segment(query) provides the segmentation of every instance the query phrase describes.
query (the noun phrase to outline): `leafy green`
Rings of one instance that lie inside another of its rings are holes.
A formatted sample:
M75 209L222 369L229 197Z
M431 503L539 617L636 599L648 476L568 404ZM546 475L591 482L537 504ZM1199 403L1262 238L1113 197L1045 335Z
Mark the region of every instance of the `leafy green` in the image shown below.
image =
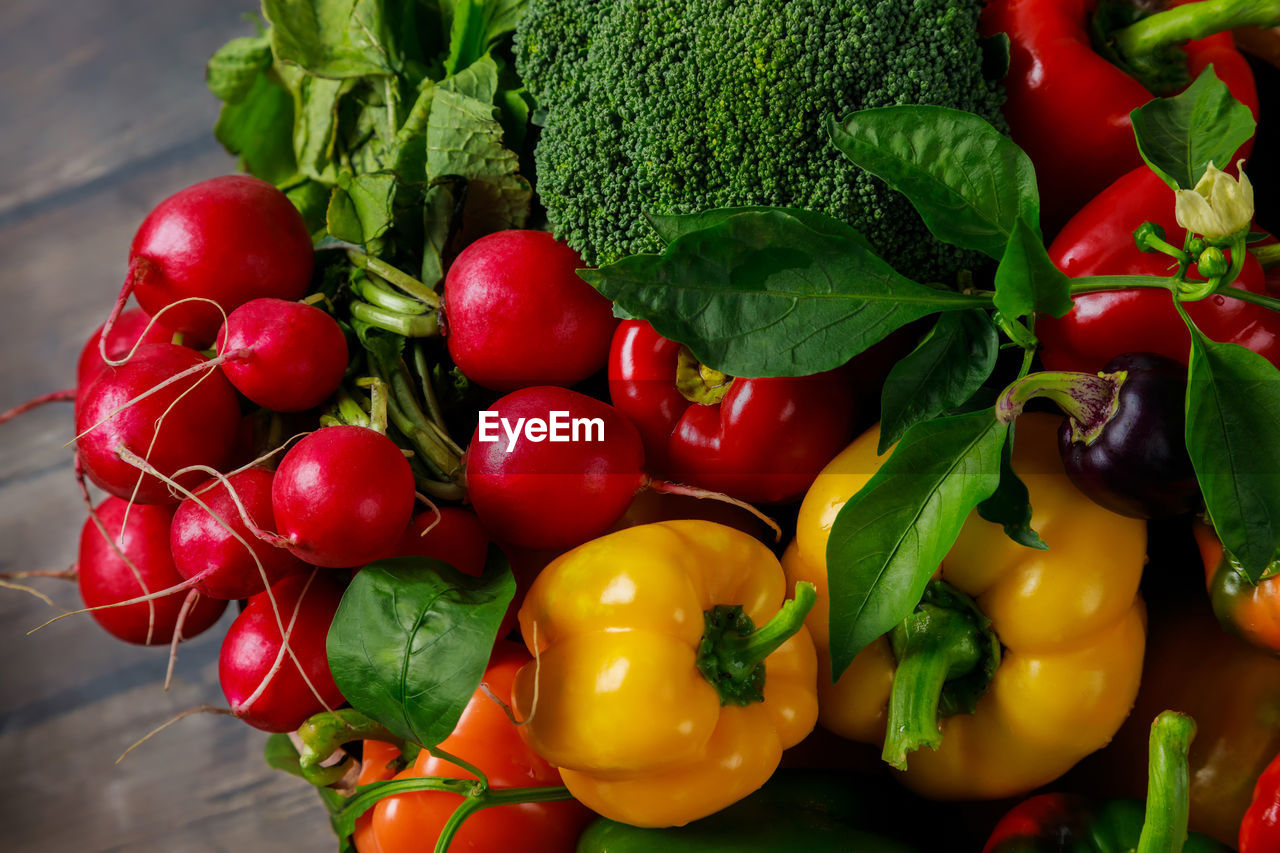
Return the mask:
M332 192L326 216L327 231L334 238L358 244L366 244L382 236L393 221L392 203L396 186L395 176L387 174L369 174L351 175L345 172L340 174L338 185Z
M1001 456L999 486L993 495L977 506L977 512L984 519L993 523L1001 524L1007 536L1020 545L1039 550L1047 550L1048 546L1030 525L1033 513L1027 488L1012 467L1011 459L1016 425L1011 425Z
M1249 108L1235 99L1210 65L1186 90L1176 96L1151 100L1131 113L1132 124L1142 158L1173 189L1192 189L1203 175L1209 162L1224 170L1241 145L1253 135L1256 123Z
M994 307L1010 319L1037 313L1047 313L1055 317L1062 317L1071 310L1070 281L1052 262L1040 236L1024 219L1018 218L995 273Z
M512 33L528 5L528 0L454 0L450 38L449 55L445 63L446 74L453 74L475 62L491 47L503 37Z
M335 681L349 703L403 739L431 748L450 735L483 675L502 618L515 592L514 578L501 552L492 547L484 575L480 579L459 572L441 561L418 557L401 558L377 562L359 571L345 593L329 632L326 651Z
M799 217L786 210L749 209L715 216L711 226L679 236L662 255L637 255L580 275L629 315L648 319L660 334L685 344L704 363L735 376L800 376L835 368L906 323L940 311L960 310L984 303L981 299L918 284L898 274L849 226L815 213Z
M1257 582L1280 551L1280 373L1266 358L1236 344L1215 342L1193 328L1187 392L1186 443L1212 522L1225 548L1235 556L1248 579Z
M230 41L221 47L209 60L206 71L206 82L211 92L221 100L236 104L247 96L259 76L270 68L272 60L271 47L268 39L264 37L242 37Z
M228 152L238 157L240 167L268 181L279 184L292 178L298 170L290 137L293 121L293 100L286 90L272 82L268 73L259 71L252 80L249 88L236 100L224 104L214 129L215 136Z
M280 61L297 65L316 76L336 79L388 75L394 71L388 50L383 19L383 3L378 0L263 0L263 12L271 26L271 43L274 54Z
M896 363L887 376L881 396L881 428L878 452L884 454L911 426L947 413L965 402L981 387L995 367L999 342L995 326L982 310L942 313L932 329L913 351Z
M1001 258L1019 220L1024 221L1039 238L1039 197L1034 168L1028 156L1019 147L980 116L958 110L941 107L912 105L876 108L851 113L840 122L832 118L828 129L835 146L855 164L880 178L907 197L935 237L956 246L978 250L995 259Z
M843 506L833 522L826 555L830 593L830 649L833 681L863 648L903 620L917 605L928 581L954 543L970 511L996 491L1000 480L1000 460L1008 426L997 421L991 408L972 413L922 422L908 430L890 457L865 486Z

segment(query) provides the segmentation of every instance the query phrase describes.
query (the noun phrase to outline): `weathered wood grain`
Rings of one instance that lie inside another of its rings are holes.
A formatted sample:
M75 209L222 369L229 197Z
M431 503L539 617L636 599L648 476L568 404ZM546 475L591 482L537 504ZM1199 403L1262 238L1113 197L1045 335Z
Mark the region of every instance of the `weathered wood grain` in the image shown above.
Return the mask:
M218 105L203 87L203 62L223 40L253 31L241 16L254 8L253 0L65 0L8 0L0 7L0 238L0 410L42 392L70 385L80 345L106 314L123 277L129 241L142 216L158 201L189 183L234 169L210 134ZM0 803L0 849L34 853L112 851L324 851L334 846L323 810L307 785L266 767L260 756L265 736L225 716L195 716L160 734L116 766L115 759L127 746L175 713L207 703L223 705L216 672L218 645L229 619L181 649L174 688L162 693L166 651L128 646L108 637L86 615L63 620L29 637L24 635L55 612L33 597L0 588L0 761L7 779ZM59 403L0 428L0 572L67 567L74 561L84 510L71 474L71 406ZM67 609L79 605L74 585L49 580L33 582Z

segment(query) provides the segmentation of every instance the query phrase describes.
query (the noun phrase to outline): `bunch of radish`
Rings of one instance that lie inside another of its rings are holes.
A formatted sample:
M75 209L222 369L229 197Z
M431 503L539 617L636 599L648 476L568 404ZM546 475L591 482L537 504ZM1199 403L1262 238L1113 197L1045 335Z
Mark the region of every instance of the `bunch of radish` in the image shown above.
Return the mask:
M506 551L523 589L552 555L620 526L638 492L706 494L649 477L638 429L621 412L589 393L606 362L617 324L608 302L577 276L580 257L544 231L502 231L477 239L458 254L433 299L426 287L383 263L351 255L350 292L324 286L332 256L316 251L301 215L278 189L253 177L231 176L198 183L164 201L144 220L131 246L126 281L106 320L86 342L79 361L76 388L43 396L1 418L53 400L75 401L75 464L90 515L83 528L77 572L85 609L110 633L127 642L171 647L170 672L178 643L213 627L231 601L241 608L223 640L219 674L230 713L268 732L291 732L311 715L344 704L326 661L325 639L346 585L360 567L393 556L425 555L478 577L491 541ZM374 274L383 283L411 282L394 304L432 313L433 349L380 350L350 302L367 294ZM470 383L473 395L449 421L434 384L452 364ZM559 418L599 429L588 440L542 440L535 428ZM512 603L499 635L511 632L519 600ZM85 478L108 494L93 507ZM450 435L472 429L470 447L459 447Z

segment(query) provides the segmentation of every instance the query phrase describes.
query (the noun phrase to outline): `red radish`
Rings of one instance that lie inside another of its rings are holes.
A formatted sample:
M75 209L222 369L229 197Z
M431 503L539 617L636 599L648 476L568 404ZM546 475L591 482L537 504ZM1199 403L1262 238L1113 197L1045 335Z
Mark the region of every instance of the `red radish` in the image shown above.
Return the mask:
M324 311L311 305L271 298L260 298L249 301L232 311L218 333L217 351L229 357L221 365L228 379L242 394L256 404L276 412L298 412L317 406L336 391L346 371L348 360L347 340L336 320Z
M466 453L466 486L473 505L483 525L502 541L530 548L565 548L602 534L625 512L635 494L646 484L643 447L637 429L613 407L576 392L553 385L519 390L498 400L482 417ZM567 433L572 440L573 421L597 420L599 425L583 425L576 440L558 441L549 429L553 411L570 423ZM533 422L542 421L541 439Z
M414 518L394 551L394 556L423 556L441 560L463 573L475 577L483 576L491 538L473 511L459 507L442 506L422 512ZM499 638L507 636L515 628L520 596L519 593L508 608L497 634Z
M169 530L173 514L172 508L157 506L129 506L125 500L108 496L96 509L96 515L106 533L106 537L92 517L85 522L80 537L78 584L86 607L93 608L125 601L173 587L184 580L174 565L169 546ZM94 619L113 636L134 644L166 645L171 642L188 592L180 591L145 602L89 611ZM225 602L201 596L189 610L181 627L183 638L192 638L212 626L225 610Z
M152 323L149 315L140 309L133 308L122 312L112 326L105 341L106 354L109 359L116 360L123 358L139 343L171 343L175 333L160 321ZM86 342L80 354L77 369L77 387L83 390L108 366L101 356L100 340L105 324L96 329Z
M391 554L410 521L415 499L415 486L412 471L402 451L386 435L361 426L331 426L312 432L286 453L277 471L272 490L272 504L277 528L294 554L312 565L341 568L363 565Z
M420 513L414 517L395 549L393 556L425 556L441 560L466 574L478 577L483 574L490 538L475 513L460 507L443 506Z
M178 345L159 343L142 345L126 365L104 371L84 393L77 408L77 448L85 470L95 483L117 497L131 498L137 486L137 503L177 503L165 483L121 458L121 447L146 460L159 472L166 475L195 464L221 469L232 451L241 417L236 393L216 366L179 380L131 404L134 399L181 372L207 361L198 352ZM192 471L177 480L189 488L204 477Z
M294 732L307 718L328 708L335 708L345 702L330 673L326 651L326 636L342 596L343 586L314 570L311 574L287 577L269 590L254 596L229 629L221 647L219 670L221 687L234 715L255 727L270 732ZM288 650L283 648L281 622L288 637ZM269 596L274 597L280 618L279 624Z
M312 243L303 218L284 193L267 182L245 175L230 175L199 182L162 201L141 224L131 244L128 278L121 296L125 299L131 291L145 311L153 316L178 300L196 297L213 300L227 313L253 298L268 296L292 300L302 298L309 285L314 264ZM162 314L165 326L188 335L193 346L211 343L224 315L210 304L190 301Z
M579 382L605 366L615 325L610 302L575 274L584 264L575 252L543 231L507 230L480 237L459 254L446 275L443 304L444 328L449 353L463 374L481 386L502 392L537 385L568 385Z
M189 497L177 507L170 533L170 543L176 569L186 579L200 578L193 588L212 598L230 601L245 598L264 591L263 572L270 586L288 575L303 572L306 564L286 550L265 542L248 529L232 496L233 490L254 526L274 533L271 502L272 472L261 468L251 468L228 476L225 480L211 480L193 491L208 509Z

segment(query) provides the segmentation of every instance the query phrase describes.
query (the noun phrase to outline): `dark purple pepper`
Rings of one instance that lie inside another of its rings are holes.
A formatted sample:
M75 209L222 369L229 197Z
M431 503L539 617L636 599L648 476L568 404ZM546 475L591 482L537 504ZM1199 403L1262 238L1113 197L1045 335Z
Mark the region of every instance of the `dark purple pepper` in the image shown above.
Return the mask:
M1147 518L1177 516L1200 507L1200 491L1185 445L1186 367L1173 360L1152 353L1132 353L1114 357L1099 374L1052 372L1032 374L1006 389L997 408L1002 419L1011 420L1031 397L1048 397L1070 415L1059 431L1059 450L1069 477L1080 490L1097 503L1122 515Z
M1059 449L1069 477L1081 491L1103 506L1123 515L1152 518L1180 515L1197 509L1200 503L1200 491L1185 444L1186 367L1166 357L1146 352L1118 356L1105 366L1103 375L1127 374L1119 387L1115 412L1095 431L1070 419L1059 430Z

